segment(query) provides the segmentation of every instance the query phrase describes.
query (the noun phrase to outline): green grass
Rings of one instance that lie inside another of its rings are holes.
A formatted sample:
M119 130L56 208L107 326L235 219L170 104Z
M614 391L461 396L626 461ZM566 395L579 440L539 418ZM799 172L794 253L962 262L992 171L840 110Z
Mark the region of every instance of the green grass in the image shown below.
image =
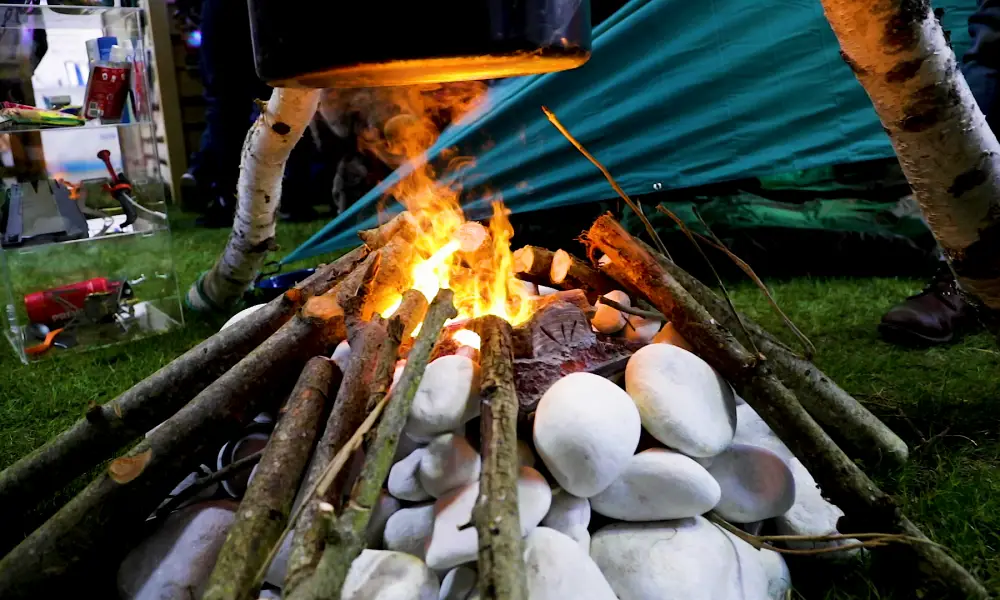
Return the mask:
M907 514L935 539L944 544L996 594L1000 594L1000 442L999 379L995 374L999 354L994 338L982 333L951 347L917 351L893 347L878 340L875 327L884 310L920 287L920 281L885 279L799 279L771 282L776 299L818 347L817 364L894 428L912 447L911 463L896 472L878 477L878 483L899 498ZM23 366L10 350L0 351L0 467L6 466L76 420L91 402L105 402L215 331L222 320L186 313L186 328L151 339ZM885 583L878 566L863 568L822 569L824 577L801 577L796 581L807 598L906 598L913 597ZM187 216L174 223L173 253L181 292L211 264L225 243L228 231L195 229ZM736 304L775 333L781 327L758 292L750 285L736 285L733 294ZM279 226L279 243L286 252L308 237L321 223ZM876 592L872 581L881 581Z

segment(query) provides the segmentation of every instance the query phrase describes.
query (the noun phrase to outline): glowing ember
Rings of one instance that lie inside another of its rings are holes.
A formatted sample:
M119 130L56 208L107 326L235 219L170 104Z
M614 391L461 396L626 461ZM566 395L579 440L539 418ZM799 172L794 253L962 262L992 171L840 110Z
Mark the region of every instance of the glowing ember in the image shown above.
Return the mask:
M441 288L453 289L460 320L489 315L499 316L514 325L525 322L531 315L532 308L527 292L514 282L512 254L509 243L514 232L507 218L508 212L499 198L492 202L493 213L488 228L467 221L459 204L459 189L441 183L433 165L419 163L394 189L393 194L407 209L414 218L418 232L412 244L415 256L410 272L412 280L410 287L420 291L430 302ZM463 83L461 88L430 87L419 90L411 88L399 89L390 99L399 112L383 122L381 129L368 130L363 137L363 146L391 164L419 158L437 137L436 117L445 112L455 118L470 109L485 88L477 83ZM396 311L401 299L397 298L377 311L386 318ZM453 158L452 164L467 165L468 159Z
M471 347L477 350L480 349L481 339L479 335L471 330L462 329L455 332L452 337L459 344Z

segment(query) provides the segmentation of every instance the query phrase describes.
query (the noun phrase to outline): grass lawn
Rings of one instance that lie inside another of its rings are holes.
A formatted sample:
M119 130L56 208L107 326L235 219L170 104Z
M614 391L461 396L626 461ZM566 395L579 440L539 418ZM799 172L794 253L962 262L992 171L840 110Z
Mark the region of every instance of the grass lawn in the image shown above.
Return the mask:
M880 316L890 305L920 288L920 281L887 279L800 279L770 282L777 301L818 347L817 364L894 428L911 446L911 461L905 468L878 478L879 484L899 497L905 512L936 540L944 544L996 594L1000 594L1000 441L999 378L996 374L999 353L994 338L982 333L952 347L919 351L899 349L879 341L874 328ZM9 349L0 350L0 468L5 467L75 421L90 403L107 401L214 332L224 320L187 313L185 329L134 343L23 366ZM182 292L212 263L224 244L229 231L194 229L190 217L182 216L174 224L173 254ZM799 579L802 594L809 598L908 598L882 584L876 593L870 580L881 580L876 568L832 570L818 591ZM733 295L737 305L774 332L781 331L762 296L751 285L735 285ZM280 225L278 242L285 253L301 243L322 224Z

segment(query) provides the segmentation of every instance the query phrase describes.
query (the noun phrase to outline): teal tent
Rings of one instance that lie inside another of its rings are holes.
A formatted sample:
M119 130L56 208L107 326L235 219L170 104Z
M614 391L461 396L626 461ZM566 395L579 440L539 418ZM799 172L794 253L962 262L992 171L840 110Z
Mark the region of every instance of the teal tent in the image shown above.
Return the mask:
M839 54L839 46L824 17L819 0L633 0L595 29L593 54L587 65L573 71L502 81L489 89L488 107L447 128L425 158L434 162L444 149L454 148L476 159L473 167L462 172L463 208L470 219L489 215L489 204L478 191L499 192L509 208L516 213L603 200L613 196L602 175L554 129L539 107L549 106L573 134L606 165L627 192L636 195L839 164L891 157L893 152L868 99ZM288 263L357 244L356 230L377 224L376 205L408 169L403 166L282 261ZM966 23L975 0L936 0L957 55L969 46Z

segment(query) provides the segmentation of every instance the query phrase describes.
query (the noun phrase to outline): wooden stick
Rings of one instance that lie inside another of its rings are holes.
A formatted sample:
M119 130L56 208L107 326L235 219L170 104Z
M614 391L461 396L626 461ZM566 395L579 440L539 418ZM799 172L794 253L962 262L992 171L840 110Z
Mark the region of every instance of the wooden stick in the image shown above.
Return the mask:
M321 295L332 289L339 283L357 269L371 252L366 246L359 246L340 257L330 264L321 266L311 275L295 286L307 297Z
M485 316L475 321L475 328L481 337L481 447L483 465L478 498L473 513L479 541L478 564L480 596L485 600L527 600L527 594L519 516L517 483L519 472L516 438L519 405L515 389L511 326L506 321L494 316Z
M845 444L849 454L867 461L875 467L883 463L893 467L903 464L909 459L907 444L858 401L811 362L797 355L759 325L744 315L740 315L743 324L784 384L794 392L805 409L825 428ZM727 302L718 296L713 290L661 255L653 253L660 265L676 279L714 318L731 331L741 331L734 315ZM648 252L653 249L637 240Z
M624 305L608 298L600 297L598 303L607 305L623 313L639 316L648 319L666 321L666 317L658 311L652 310L645 310Z
M81 418L71 427L0 473L0 504L8 514L16 515L40 505L75 478L92 468L169 417L273 334L292 317L308 298L323 294L336 285L368 255L367 250L357 250L322 268L298 286L237 323L215 334L117 397L90 413L90 418ZM0 548L1 554L10 548Z
M725 377L760 415L816 479L826 495L845 512L853 529L864 531L885 531L926 538L901 514L895 502L875 485L848 456L844 454L771 371L768 363L757 360L690 295L660 264L646 249L639 244L608 214L597 219L586 235L586 243L608 255L621 270L628 284L636 288L658 309L664 313L678 330L694 347L697 353ZM940 547L932 545L916 545L908 548L919 560L925 574L938 581L952 593L966 597L988 597L984 587Z
M409 339L415 329L423 321L428 308L428 301L422 292L411 289L403 293L401 303L399 307L391 316L399 316L404 325L403 336L404 341Z
M104 556L113 556L134 542L133 535L142 530L140 526L177 482L192 471L203 456L240 431L246 422L261 411L273 406L273 400L289 378L296 376L310 357L328 353L344 336L344 314L330 294L310 299L295 317L150 434L125 456L112 462L109 468L13 550L0 563L0 598L47 598L78 577Z
M573 288L582 288L590 291L599 296L614 290L618 287L612 279L561 249L553 253L550 270L550 278L553 283L559 286L567 285Z
M258 464L263 455L262 450L237 460L220 469L202 477L197 478L187 487L177 494L171 497L157 508L150 520L156 520L163 519L199 492L211 485L225 480L242 472L251 469Z
M254 598L260 586L255 584L256 575L271 546L277 542L286 524L296 492L321 426L324 411L331 388L339 378L339 370L326 358L314 357L306 364L264 451L264 455L241 503L203 595L202 600L241 600Z
M412 283L410 268L416 256L416 250L411 243L401 236L393 237L384 247L377 251L381 254L379 271L371 285L371 291L361 313L362 318L366 320L370 319L372 315L380 312L390 307L393 301L411 287Z
M595 157L573 136L552 111L543 105L542 111L557 130L586 158L602 173L612 188L621 198L636 214L644 224L648 234L662 253L670 258L670 254L653 226L644 213L641 203L635 201L622 189L606 167Z
M453 292L444 289L439 291L428 311L417 340L414 344L400 380L394 388L387 410L379 424L374 442L368 450L360 478L344 511L332 526L328 534L328 542L314 574L309 580L296 588L294 594L285 596L290 600L318 600L322 598L339 597L350 565L365 546L365 536L372 510L379 498L383 485L391 467L398 441L409 415L410 408L432 350L446 320L458 316L453 304Z
M255 581L255 587L259 587L263 581L269 566L281 548L281 543L296 525L304 510L315 497L325 495L333 481L350 459L353 454L360 448L365 438L374 426L389 401L389 397L384 397L372 410L347 442L337 453L317 477L316 481L307 482L308 487L301 504L294 511L285 529L271 548L270 552L258 571ZM319 508L323 514L332 510L332 506L327 503L320 503Z
M398 317L393 317L387 325L379 319L359 324L351 340L351 356L326 427L315 451L307 482L311 486L320 479L331 459L346 443L363 422L389 385L404 325ZM340 473L332 484L328 485L326 492L308 500L297 525L287 568L284 592L290 595L314 573L324 549L325 531L324 522L319 513L319 504L325 502L339 507L344 474Z
M535 246L525 246L513 252L512 260L514 273L517 277L525 281L542 285L551 285L550 275L553 252L549 250Z
M407 211L403 211L385 223L373 229L359 231L358 236L369 249L374 250L382 248L393 238L397 236L403 237L406 241L411 242L415 239L417 232L417 224L412 214Z

